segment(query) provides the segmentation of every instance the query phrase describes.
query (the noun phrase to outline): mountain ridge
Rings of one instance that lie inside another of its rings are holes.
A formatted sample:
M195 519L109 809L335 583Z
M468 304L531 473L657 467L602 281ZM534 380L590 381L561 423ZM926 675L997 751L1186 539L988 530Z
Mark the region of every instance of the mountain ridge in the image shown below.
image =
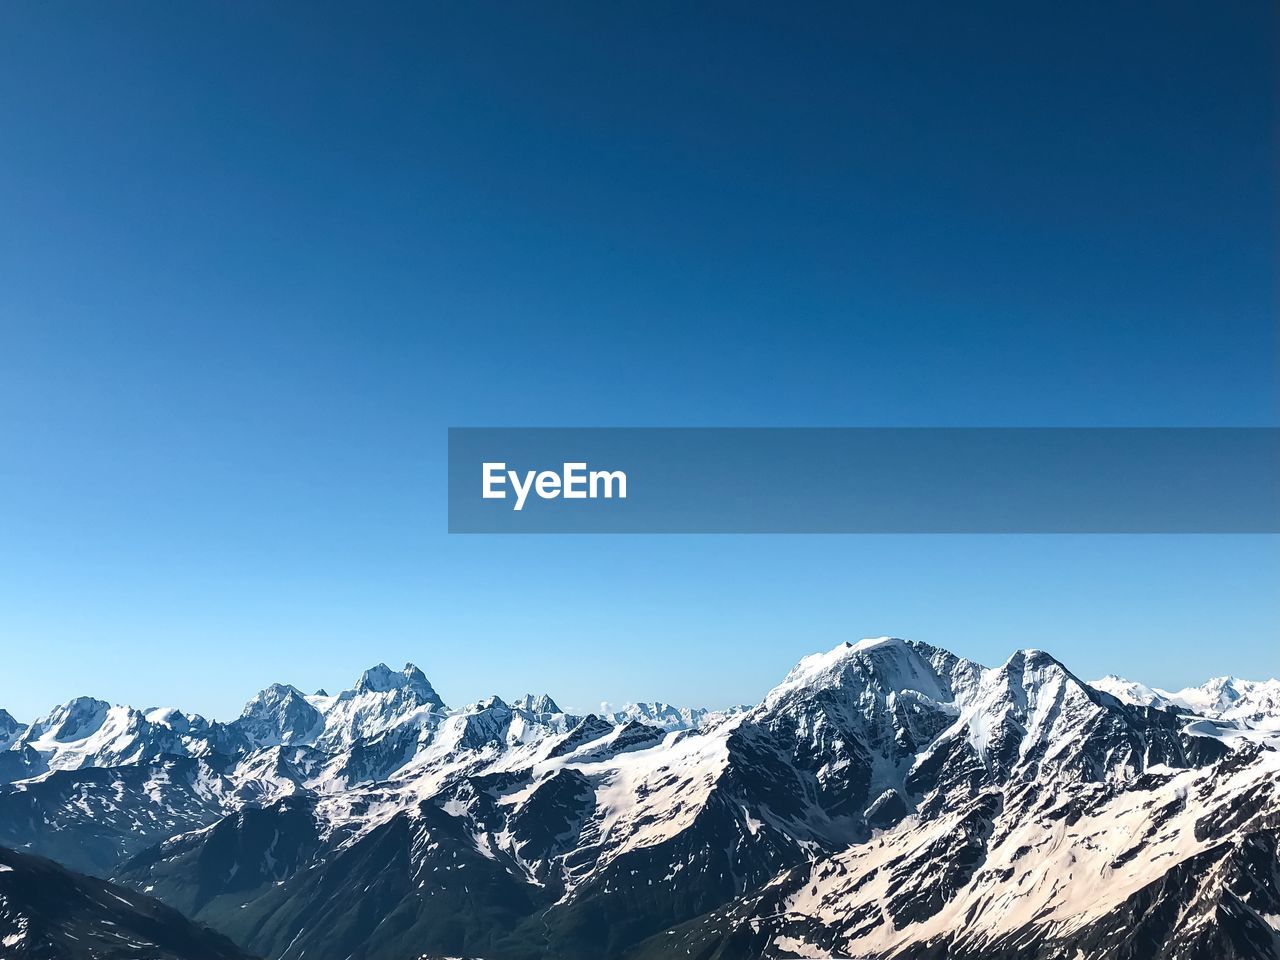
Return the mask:
M270 685L230 725L206 721L177 710L130 711L95 702L5 754L60 743L68 752L37 755L50 769L0 786L0 842L48 853L160 899L272 960L365 957L374 960L433 952L489 960L624 958L658 951L665 935L680 938L683 950L1012 950L1014 941L1038 944L1044 952L1074 949L1122 912L1137 909L1128 899L1107 901L1070 939L1034 925L1005 930L981 906L1038 886L1024 866L1036 862L1075 878L1067 863L1133 873L1132 898L1176 899L1168 868L1199 857L1223 878L1214 904L1226 903L1280 821L1280 800L1268 785L1276 742L1270 732L1247 720L1196 713L1178 705L1150 705L1079 680L1061 661L1034 647L988 667L919 641L882 637L837 646L802 659L757 705L732 711L684 711L659 702L577 716L563 711L551 696L490 697L459 708L448 708L414 665L395 672L384 664L369 668L349 691L306 695L287 683ZM796 900L806 918L784 925L765 922L792 884L830 888L827 899L844 904L835 914L822 898ZM832 877L866 874L865 890L897 871L894 896L864 901ZM75 766L89 754L85 744L100 732L109 766ZM1231 935L1258 931L1212 914L1204 923ZM1199 838L1191 845L1173 846L1165 838L1175 821ZM1112 822L1128 823L1129 849L1107 839ZM147 749L125 743L130 732L155 734ZM1095 824L1093 836L1062 833L1064 824ZM886 938L884 929L907 930L909 940ZM852 933L842 917L851 911L860 918ZM1104 864L1091 850L1116 847ZM957 917L971 916L966 940Z

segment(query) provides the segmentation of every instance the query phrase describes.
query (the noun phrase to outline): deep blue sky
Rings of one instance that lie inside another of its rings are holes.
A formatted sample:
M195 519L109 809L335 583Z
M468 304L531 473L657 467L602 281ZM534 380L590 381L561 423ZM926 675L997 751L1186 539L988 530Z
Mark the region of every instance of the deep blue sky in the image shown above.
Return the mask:
M444 533L444 450L447 425L1275 425L1280 404L1277 320L1277 33L1272 3L902 5L472 4L25 3L0 9L0 703L24 719L79 692L146 705L161 699L225 717L269 680L340 688L374 660L417 661L451 702L544 688L569 705L652 697L717 704L758 698L802 654L866 635L912 635L992 663L1020 645L1044 646L1086 676L1113 670L1174 687L1217 673L1278 674L1280 546L1270 537L451 538Z

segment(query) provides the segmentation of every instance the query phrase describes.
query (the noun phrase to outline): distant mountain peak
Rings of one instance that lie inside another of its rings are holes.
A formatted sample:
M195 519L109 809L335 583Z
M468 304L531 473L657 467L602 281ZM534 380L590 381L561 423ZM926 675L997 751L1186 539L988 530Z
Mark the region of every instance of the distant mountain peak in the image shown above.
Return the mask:
M257 694L249 703L266 702L277 702L294 696L299 697L303 696L300 690L290 684L277 682L273 682ZM246 710L250 707L247 703Z
M766 695L761 707L768 708L794 696L803 696L815 690L842 687L861 687L869 683L886 690L912 689L940 701L951 700L951 692L942 687L937 660L944 657L952 667L958 665L977 666L926 644L895 637L884 636L839 644L830 650L803 657L779 684Z
M699 729L711 716L720 717L703 707L687 707L677 706L661 701L647 701L649 702L629 703L617 709L607 702L601 704L601 714L616 724L639 722L649 726L657 726L669 731Z
M262 747L301 742L313 735L323 722L321 714L295 686L274 682L258 694L246 704L241 716L234 724L255 747Z
M511 705L513 709L517 709L536 714L559 714L564 712L552 698L547 694L536 695L532 693L528 693L514 701Z
M409 690L421 701L443 708L444 704L422 671L413 663L406 663L401 671L394 671L384 663L379 663L363 672L354 689L354 693L358 695L369 693L387 693L398 690Z
M1168 708L1174 704L1169 695L1164 692L1137 682L1131 681L1113 673L1098 680L1092 681L1088 684L1098 690L1113 696L1124 703L1147 707Z
M48 714L32 723L25 735L25 739L47 738L56 741L73 741L86 738L103 725L111 708L110 703L88 696L79 696L55 708Z
M362 673L354 688L356 693L377 692L387 692L403 685L403 675L392 670L387 664L381 662L367 669Z
M1044 650L1037 648L1024 648L1015 651L1004 664L1001 669L1007 672L1038 672L1061 676L1071 683L1083 687L1089 686L1078 678L1058 659Z
M1173 692L1131 681L1111 673L1099 680L1092 681L1090 685L1114 696L1126 703L1164 708L1175 708L1218 720L1243 724L1248 728L1280 729L1280 680L1255 681L1229 676L1215 677L1198 686L1189 687Z
M19 722L6 710L0 708L0 750L5 750L25 731L26 725Z

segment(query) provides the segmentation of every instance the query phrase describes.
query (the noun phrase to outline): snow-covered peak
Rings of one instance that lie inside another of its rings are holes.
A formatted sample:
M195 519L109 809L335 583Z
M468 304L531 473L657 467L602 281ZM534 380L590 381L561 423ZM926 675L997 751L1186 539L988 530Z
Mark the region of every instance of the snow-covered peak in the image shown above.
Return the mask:
M354 688L331 697L322 691L306 699L322 718L322 726L310 742L326 751L337 752L348 749L358 741L379 737L393 730L430 730L436 726L447 708L420 669L408 662L401 671L394 671L383 662L363 672Z
M79 697L57 707L48 714L34 722L13 741L12 748L24 751L24 756L40 758L37 765L29 769L29 776L49 770L126 765L148 762L166 754L181 754L185 749L179 736L171 728L150 723L140 711L88 697Z
M1109 674L1105 677L1090 682L1090 686L1115 697L1123 703L1140 706L1166 708L1173 705L1167 694L1139 682L1130 681L1115 674Z
M1280 680L1251 681L1233 677L1217 677L1198 687L1190 687L1168 695L1177 703L1196 713L1261 729L1280 729Z
M273 683L247 703L241 716L234 725L254 747L261 747L305 743L314 738L323 726L323 719L320 713L297 688L287 684Z
M1185 688L1172 695L1196 712L1214 715L1219 715L1231 709L1249 694L1257 684L1228 676L1221 676L1209 680L1200 686Z
M552 734L565 733L580 722L580 718L565 714L559 705L547 694L535 695L530 693L519 698L510 705L513 715L506 737L508 744L536 742Z
M815 653L803 657L784 679L783 684L809 684L821 679L831 677L845 664L861 653L879 648L886 648L905 651L905 641L899 638L884 636L876 638L866 638L856 642L844 641L828 651Z
M23 738L28 743L38 740L50 743L80 741L90 736L104 725L112 704L89 697L77 697L57 707L31 724Z
M615 708L609 703L601 703L601 714L612 722L619 725L635 721L669 731L692 730L700 729L711 714L706 708L676 706L660 701L624 704L621 708Z
M549 695L545 694L537 695L529 693L513 701L511 707L516 710L520 710L536 715L564 713L561 709Z
M411 663L406 663L402 671L394 671L384 663L380 663L363 672L352 692L356 695L371 693L385 693L397 690L406 690L411 692L423 703L429 703L441 709L445 708L443 702L420 669Z
M1000 667L984 671L977 686L957 700L961 710L955 724L938 738L929 754L943 756L958 742L968 743L986 769L1004 777L1019 769L1042 774L1050 769L1071 780L1122 780L1142 771L1150 763L1179 761L1176 749L1167 745L1160 750L1169 754L1163 758L1113 696L1081 681L1053 656L1035 648L1017 651Z
M1113 674L1091 683L1095 688L1111 694L1126 703L1165 708L1177 708L1209 718L1231 722L1258 729L1280 729L1280 680L1253 681L1227 676L1214 678L1199 686L1189 687L1173 692L1127 680Z
M0 708L0 750L8 749L11 744L16 741L27 727L19 722L6 710Z
M203 717L195 714L188 714L174 707L157 707L145 711L144 715L147 722L154 725L167 728L185 737L200 734L207 731L210 725Z
M1083 709L1087 706L1096 706L1099 700L1097 692L1070 672L1060 661L1044 651L1032 647L1014 652L1002 666L984 674L982 686L984 695L996 689L1003 694L1010 693L1028 710L1036 710L1037 700L1047 697L1058 709L1066 702Z
M284 747L274 746L252 753L241 759L231 774L231 779L237 786L236 795L238 800L262 806L284 797L304 792L304 775L289 758Z
M981 666L922 643L891 637L879 637L843 643L828 651L803 657L781 683L767 694L760 709L768 711L785 701L798 697L804 698L823 690L846 689L855 693L870 686L884 693L911 691L941 704L955 699L954 683L967 686L972 684Z
M259 707L265 705L274 705L292 700L294 698L305 698L303 694L293 685L276 682L271 684L262 690L249 701L242 712L242 716L250 714Z

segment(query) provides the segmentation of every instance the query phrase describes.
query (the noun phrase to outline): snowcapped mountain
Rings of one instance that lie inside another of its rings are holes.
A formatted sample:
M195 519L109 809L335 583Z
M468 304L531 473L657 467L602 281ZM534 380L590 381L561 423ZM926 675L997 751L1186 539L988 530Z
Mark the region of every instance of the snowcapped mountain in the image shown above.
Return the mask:
M136 765L156 760L163 755L186 752L181 736L170 726L149 721L142 712L129 707L116 706L88 697L80 697L63 704L35 721L14 740L10 750L21 755L29 775L55 770Z
M0 709L0 750L7 750L25 730L25 726L17 721L5 709Z
M1166 709L1177 706L1171 696L1156 689L1137 682L1127 680L1114 674L1110 674L1100 679L1089 682L1095 689L1109 694L1126 703L1162 709Z
M712 711L705 708L678 707L658 700L640 703L630 703L616 709L609 703L601 703L601 714L616 724L622 724L633 720L670 731L699 729L749 708L736 707L726 711Z
M1178 710L1255 729L1280 731L1280 680L1252 681L1229 677L1214 678L1197 687L1190 687L1174 692L1153 688L1112 675L1091 683L1095 688L1107 692L1128 703Z
M987 790L954 806L930 822L913 817L869 843L792 869L749 897L656 939L644 956L837 956L961 958L1274 957L1280 949L1275 920L1280 904L1277 818L1280 814L1280 752L1247 748L1231 764L1147 773L1125 792L1092 783L1063 791L1029 783L1012 790Z
M312 743L324 729L324 718L320 711L296 688L287 684L273 683L259 693L247 703L240 717L232 724L253 748Z
M52 771L131 766L153 763L170 756L200 756L236 752L244 747L243 739L230 725L212 723L199 716L168 708L154 708L144 711L82 696L59 706L21 730L17 730L6 748L0 748L0 783L30 778Z
M381 663L363 673L353 688L332 697L322 691L310 696L287 684L276 683L263 690L247 704L240 718L232 724L253 747L309 746L330 752L348 749L358 741L374 739L399 728L427 729L437 724L446 707L422 672L411 663L398 672Z
M1174 703L1185 706L1193 712L1262 729L1280 730L1280 680L1251 681L1228 677L1218 677L1198 687L1183 689L1172 695Z
M281 960L471 955L495 960L635 957L876 956L999 957L1138 956L1097 948L1109 940L1193 945L1179 956L1280 956L1264 933L1277 910L1266 879L1280 822L1275 735L1255 722L1269 687L1237 681L1214 692L1217 716L1117 678L1086 685L1047 652L1022 649L992 668L915 641L878 637L806 657L756 706L717 714L648 703L576 717L543 693L447 708L418 668L373 667L336 697L276 683L255 696L232 724L217 724L174 710L137 711L77 700L21 732L8 751L34 772L0 788L0 844L31 849L145 892L226 934L249 953ZM1194 889L1177 879L1185 874L1212 878Z
M393 671L383 663L363 673L353 690L345 691L335 697L314 696L309 700L323 718L323 729L315 741L315 746L329 750L346 749L357 741L376 738L394 729L409 727L416 730L428 730L438 722L446 707L422 672L412 664L406 664L401 672Z

